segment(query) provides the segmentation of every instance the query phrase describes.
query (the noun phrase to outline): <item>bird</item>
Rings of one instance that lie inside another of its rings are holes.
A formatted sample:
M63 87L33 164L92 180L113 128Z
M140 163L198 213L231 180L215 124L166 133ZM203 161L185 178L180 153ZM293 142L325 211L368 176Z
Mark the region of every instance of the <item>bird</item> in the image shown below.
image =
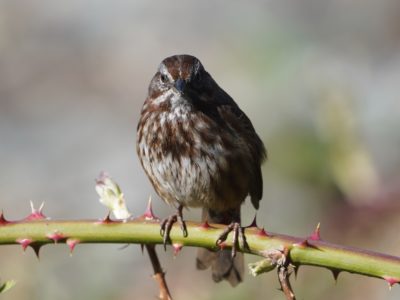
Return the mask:
M205 69L200 60L191 55L184 54L170 56L164 59L159 66L149 85L148 94L141 111L137 129L137 153L143 168L156 192L163 201L176 208L177 212L164 220L161 225L161 233L164 238L164 247L169 239L169 233L173 223L179 222L184 236L188 235L182 213L183 208L202 207L202 221L228 225L216 243L220 243L227 238L229 232L234 231L234 239L241 235L244 239L243 229L240 225L240 212L242 204L249 195L255 209L258 209L263 192L263 183L261 166L267 157L266 149L250 120L231 97L222 89ZM199 249L196 262L197 268L203 270L211 267L212 277L215 282L226 280L234 287L243 280L244 258L242 253L236 253L236 239L231 250L212 251L207 249Z

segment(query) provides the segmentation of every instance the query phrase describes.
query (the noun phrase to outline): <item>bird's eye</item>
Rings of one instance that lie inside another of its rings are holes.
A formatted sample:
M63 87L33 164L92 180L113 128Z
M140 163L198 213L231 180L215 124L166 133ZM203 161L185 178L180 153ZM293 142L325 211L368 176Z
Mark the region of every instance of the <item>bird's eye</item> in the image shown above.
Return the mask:
M161 74L160 78L163 83L166 83L168 81L168 77L164 74Z

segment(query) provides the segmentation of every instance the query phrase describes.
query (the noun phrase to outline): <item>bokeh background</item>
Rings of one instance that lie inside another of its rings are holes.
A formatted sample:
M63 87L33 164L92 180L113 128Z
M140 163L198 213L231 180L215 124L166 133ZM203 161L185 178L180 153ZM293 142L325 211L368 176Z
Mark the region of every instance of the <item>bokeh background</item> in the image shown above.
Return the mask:
M187 53L197 56L221 86L231 95L250 118L269 150L269 160L263 167L265 193L258 216L259 223L271 231L306 237L320 221L323 238L332 242L400 255L400 92L400 1L313 1L194 1L22 1L0 1L0 205L8 219L20 219L29 213L30 199L38 206L45 200L45 214L56 219L100 218L107 212L99 203L94 188L94 180L102 169L107 171L121 184L131 210L136 216L143 212L149 195L157 198L138 162L135 150L136 125L149 82L162 58L172 54ZM0 280L15 279L18 285L1 297L8 299L154 299L158 293L147 256L135 244L122 250L120 245L86 245L77 247L71 258L65 245L43 247L39 262L29 248L24 255L18 246L0 246ZM160 254L173 295L177 299L283 299L274 271L256 279L246 275L245 283L234 289L227 284L213 284L209 272L195 271L195 249L186 248L175 260L170 250ZM299 299L400 299L400 289L397 285L390 292L384 281L342 273L336 285L328 270L303 266L293 284ZM153 201L157 215L166 216L172 211L160 201ZM244 223L249 223L255 212L247 201L244 207ZM185 215L189 219L199 219L200 212L194 209Z

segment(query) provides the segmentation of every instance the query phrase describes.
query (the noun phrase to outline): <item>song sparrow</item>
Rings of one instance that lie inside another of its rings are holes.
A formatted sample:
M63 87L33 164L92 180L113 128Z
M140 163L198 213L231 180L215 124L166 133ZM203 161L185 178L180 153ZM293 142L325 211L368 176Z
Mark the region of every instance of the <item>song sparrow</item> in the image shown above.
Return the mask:
M144 103L137 129L137 151L142 165L158 195L166 202L178 208L178 213L165 221L162 227L166 243L171 225L175 221L182 221L182 207L203 207L203 217L211 223L230 224L221 240L225 238L231 229L235 229L237 238L240 219L240 206L249 194L252 203L257 210L262 194L262 177L260 165L266 157L266 151L250 120L227 93L219 87L197 58L189 55L176 55L164 59L160 65L150 84L147 98ZM200 248L196 265L200 269L212 268L213 279L218 282L225 278L234 286L242 280L243 266L243 257L241 253L231 256L230 252L226 250L215 252ZM187 228L182 226L185 235Z

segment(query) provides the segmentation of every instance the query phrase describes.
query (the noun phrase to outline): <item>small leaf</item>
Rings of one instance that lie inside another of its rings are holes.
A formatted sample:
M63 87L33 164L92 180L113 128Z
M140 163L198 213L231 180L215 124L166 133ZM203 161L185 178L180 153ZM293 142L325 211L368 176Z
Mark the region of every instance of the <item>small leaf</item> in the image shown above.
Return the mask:
M263 273L271 271L276 267L276 263L273 263L271 259L267 258L269 259L264 259L260 261L253 263L248 264L249 270L251 275L255 277Z
M112 180L112 179L106 172L102 172L96 180L96 191L100 197L99 201L111 210L116 218L120 220L124 220L128 219L131 215L128 210L126 204L123 194L118 184Z
M16 283L17 282L13 280L9 280L5 282L1 285L0 286L0 294L5 292L12 288Z

